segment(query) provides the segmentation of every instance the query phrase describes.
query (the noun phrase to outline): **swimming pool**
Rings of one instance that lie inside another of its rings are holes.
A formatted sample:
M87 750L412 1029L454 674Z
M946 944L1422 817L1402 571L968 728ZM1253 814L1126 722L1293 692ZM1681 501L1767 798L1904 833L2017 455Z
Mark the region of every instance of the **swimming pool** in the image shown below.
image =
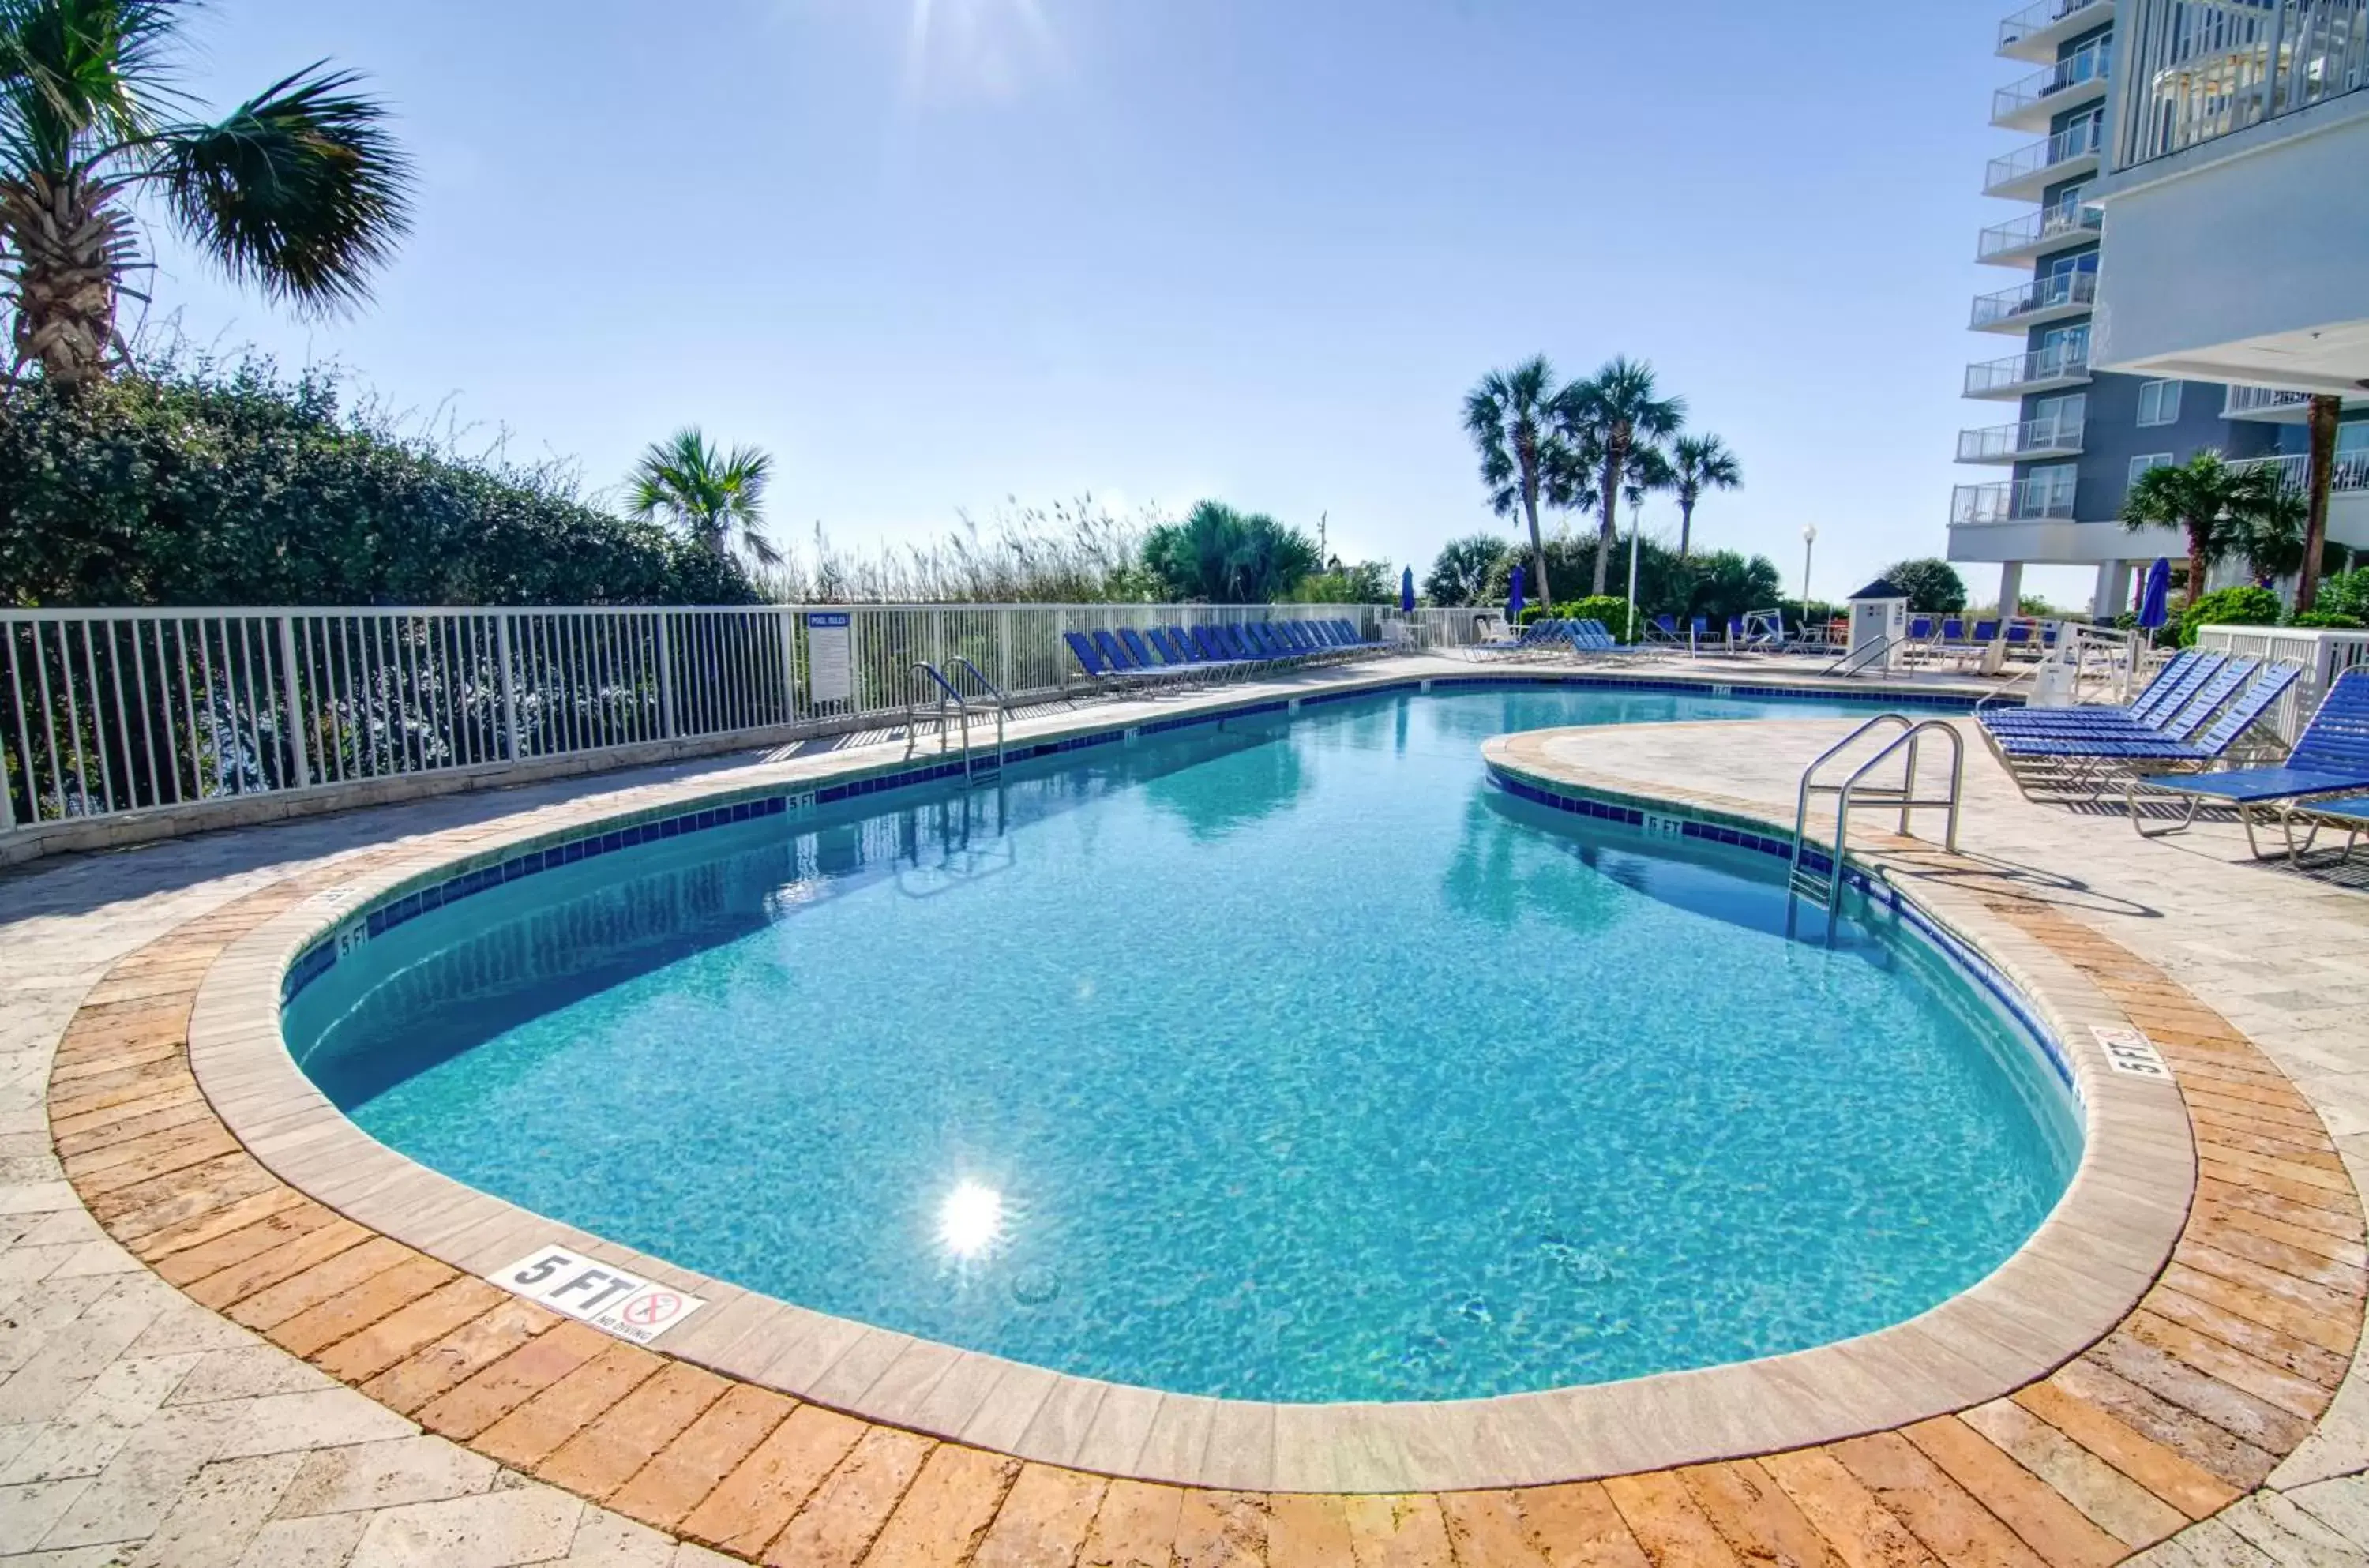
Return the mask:
M1064 1371L1183 1392L1281 1401L1439 1400L1594 1382L1797 1349L1897 1322L1976 1282L2032 1232L2066 1185L2079 1146L2073 1109L2026 1039L1955 970L1882 921L1850 921L1835 947L1785 938L1781 881L1767 857L1664 843L1537 807L1486 786L1477 750L1485 736L1543 726L1812 715L1843 709L1567 688L1379 697L1194 728L1013 767L1001 790L921 790L754 818L532 876L379 933L293 998L283 1027L303 1069L365 1131L455 1179L674 1262L828 1312Z

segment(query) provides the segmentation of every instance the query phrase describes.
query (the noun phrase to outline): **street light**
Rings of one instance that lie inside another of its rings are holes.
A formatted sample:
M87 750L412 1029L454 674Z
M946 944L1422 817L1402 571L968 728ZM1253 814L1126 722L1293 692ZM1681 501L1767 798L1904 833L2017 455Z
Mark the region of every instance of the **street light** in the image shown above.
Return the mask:
M1802 625L1805 641L1808 635L1810 617L1812 564L1817 530L1814 523L1804 527L1802 536L1805 546L1802 600Z

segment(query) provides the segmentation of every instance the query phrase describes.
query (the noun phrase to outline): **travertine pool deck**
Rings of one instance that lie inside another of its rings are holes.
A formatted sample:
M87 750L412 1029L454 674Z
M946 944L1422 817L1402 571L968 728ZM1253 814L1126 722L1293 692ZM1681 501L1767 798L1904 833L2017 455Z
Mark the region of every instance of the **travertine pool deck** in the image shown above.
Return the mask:
M334 897L568 822L880 758L679 768L662 782L585 781L198 841L0 883L51 910L0 926L7 1017L9 1188L0 1189L0 1298L48 1314L0 1397L0 1558L39 1548L187 1562L669 1562L678 1538L769 1562L2108 1562L2220 1512L2271 1479L2298 1484L2369 1464L2348 1400L2322 1422L2359 1342L2362 1254L2353 1180L2288 1063L2348 1137L2369 1130L2342 1080L2360 1074L2361 895L2228 864L2217 830L2142 849L2125 825L2029 807L1977 757L1964 861L1872 840L1865 853L2080 1022L2100 1009L2144 1027L2175 1065L2180 1089L2134 1084L2194 1133L2124 1196L2179 1210L2156 1256L2111 1299L2072 1289L2055 1325L2078 1331L2021 1386L1921 1408L1906 1426L1656 1472L1522 1488L1405 1490L1366 1426L1220 1430L1215 1402L1097 1397L1064 1409L1048 1382L1011 1401L1005 1431L945 1441L940 1421L884 1425L558 1320L353 1217L381 1175L288 1185L216 1116L269 1062L205 1059L244 1026L227 1013ZM1542 777L1760 816L1838 726L1776 721L1738 748L1733 726L1624 727L1615 772L1585 731L1519 739L1506 760ZM231 1427L276 1425L223 1403L293 1399L350 1426L230 1439L166 1488L146 1433L168 1413L214 1404ZM960 1362L857 1336L811 1374L846 1368L854 1405L893 1373L943 1402L992 1409L998 1388L947 1384ZM2347 1552L2330 1521L2353 1482L2254 1499L2191 1539L2244 1557L2238 1526ZM1243 1468L1224 1490L1109 1478L1143 1462L1153 1439ZM1548 1422L1516 1446L1596 1475L1607 1436ZM2258 910L2278 964L2199 958L2246 910ZM206 1557L162 1526L209 1506L239 1522ZM147 1459L148 1519L94 1505L140 1486L129 1455ZM1685 1401L1633 1413L1647 1441L1669 1441ZM372 1476L316 1508L325 1462ZM221 1357L250 1379L196 1390L189 1380ZM2094 1237L2098 1273L2133 1242L2110 1230ZM543 1222L500 1259L560 1230Z

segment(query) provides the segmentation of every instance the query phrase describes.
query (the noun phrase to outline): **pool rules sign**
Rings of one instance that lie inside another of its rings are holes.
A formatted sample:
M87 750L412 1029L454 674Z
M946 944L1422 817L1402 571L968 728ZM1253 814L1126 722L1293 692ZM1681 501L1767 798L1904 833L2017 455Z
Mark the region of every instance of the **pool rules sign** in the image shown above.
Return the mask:
M622 1338L647 1345L704 1306L705 1302L562 1247L544 1247L509 1265L484 1276L489 1281L525 1299Z

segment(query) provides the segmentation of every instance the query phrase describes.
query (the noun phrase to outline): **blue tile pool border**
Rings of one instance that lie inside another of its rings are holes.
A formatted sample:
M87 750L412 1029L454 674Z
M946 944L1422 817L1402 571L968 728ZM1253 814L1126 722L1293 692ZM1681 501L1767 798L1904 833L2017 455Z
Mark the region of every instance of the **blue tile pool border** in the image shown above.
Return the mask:
M343 934L359 932L372 938L497 886L630 848L786 813L794 801L829 806L962 777L966 769L960 761L932 761L832 778L763 786L691 809L617 825L597 825L416 887L395 889L372 901L304 948L281 977L280 992L284 1007L336 966ZM1977 699L1965 695L1876 690L1861 692L1828 689L1544 671L1539 673L1418 677L1374 682L1299 696L1223 704L1166 719L1110 726L1007 748L1006 763L1071 753L1240 719L1282 715L1350 702L1411 693L1532 689L1547 686L1697 695L1720 700L1818 702L1854 701L1970 713ZM1642 818L1633 810L1623 820L1634 827Z

